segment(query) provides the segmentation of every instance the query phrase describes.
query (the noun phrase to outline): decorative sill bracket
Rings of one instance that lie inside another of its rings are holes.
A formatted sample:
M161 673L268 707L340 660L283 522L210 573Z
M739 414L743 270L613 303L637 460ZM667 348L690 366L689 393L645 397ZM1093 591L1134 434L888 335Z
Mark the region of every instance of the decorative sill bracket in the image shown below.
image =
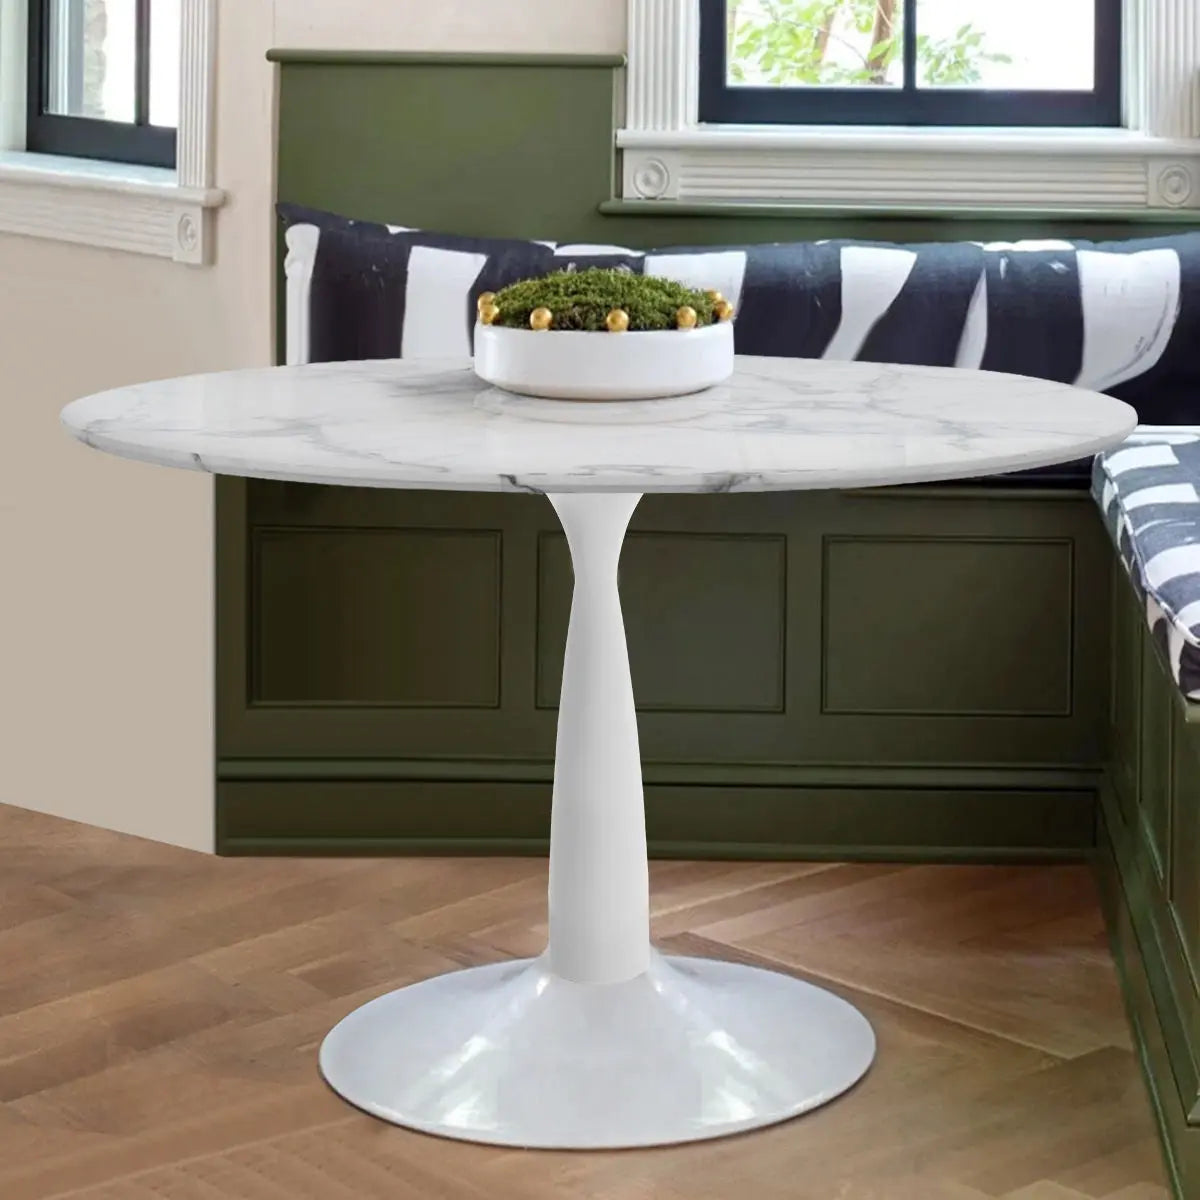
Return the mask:
M0 231L171 258L182 263L201 265L211 260L212 211L225 200L219 189L181 186L174 171L151 168L120 168L115 165L17 152L0 155Z

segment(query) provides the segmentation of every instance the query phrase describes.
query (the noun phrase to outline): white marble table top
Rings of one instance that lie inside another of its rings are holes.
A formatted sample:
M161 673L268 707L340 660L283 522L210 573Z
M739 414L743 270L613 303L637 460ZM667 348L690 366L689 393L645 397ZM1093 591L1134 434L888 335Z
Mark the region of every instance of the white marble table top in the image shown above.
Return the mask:
M1119 443L1137 423L1134 410L1114 398L1032 378L992 373L875 364L743 357L728 384L679 399L615 403L539 401L489 389L475 377L467 361L381 361L256 369L152 382L92 395L67 406L62 421L75 436L99 450L155 463L231 475L355 486L533 492L723 492L854 487L979 476L1077 459Z

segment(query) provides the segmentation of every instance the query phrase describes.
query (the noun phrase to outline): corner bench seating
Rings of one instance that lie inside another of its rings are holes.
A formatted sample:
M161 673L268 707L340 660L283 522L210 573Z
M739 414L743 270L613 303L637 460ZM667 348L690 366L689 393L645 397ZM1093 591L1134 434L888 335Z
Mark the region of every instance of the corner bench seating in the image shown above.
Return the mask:
M642 747L648 836L656 856L960 862L1067 859L1097 864L1135 1028L1182 1196L1200 1196L1200 709L1179 690L1088 488L1092 463L1000 479L846 492L646 498L635 515L621 576ZM1151 426L1200 425L1200 331L1195 212L1081 214L1010 209L999 189L990 214L939 214L932 193L923 213L836 212L787 203L776 209L616 199L638 185L614 138L626 82L622 62L465 56L434 61L304 53L278 55L277 197L322 214L279 238L279 360L407 355L440 328L460 356L469 349L469 293L479 272L529 261L531 238L637 247L716 248L747 286L737 330L742 352L889 358L1017 371L1114 390ZM329 489L222 478L216 481L216 843L223 854L541 853L545 850L559 670L572 580L551 508L539 497ZM383 222L498 237L389 233ZM453 285L412 309L439 265ZM1049 239L1006 251L1002 239ZM370 218L355 229L331 213Z
M461 236L355 219L291 204L278 205L289 244L289 308L305 332L288 351L318 361L334 358L464 357L470 353L476 298L516 280L571 266L604 266L671 277L698 287L717 287L735 304L737 353L986 369L1039 377L1112 393L1137 408L1142 422L1170 426L1194 420L1200 379L1200 232L1106 243L1061 240L903 245L841 240L649 249Z
M468 355L477 293L572 261L650 270L721 289L736 302L739 352L1010 370L1109 391L1135 406L1144 425L1126 445L1090 462L959 484L785 496L655 497L640 508L621 563L646 775L647 824L655 853L696 857L806 857L952 860L1094 857L1100 868L1139 1040L1177 1174L1200 1182L1200 612L1200 507L1191 508L1200 478L1200 232L1122 242L1045 241L899 245L846 241L640 250L429 233L284 204L287 361ZM552 520L537 497L398 494L226 480L218 482L218 847L225 853L536 852L544 845L559 663L571 578Z

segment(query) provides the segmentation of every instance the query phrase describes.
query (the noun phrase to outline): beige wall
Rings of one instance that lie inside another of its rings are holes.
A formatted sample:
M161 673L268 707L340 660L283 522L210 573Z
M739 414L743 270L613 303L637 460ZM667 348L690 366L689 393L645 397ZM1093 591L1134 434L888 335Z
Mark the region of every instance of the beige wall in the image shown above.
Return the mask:
M624 51L626 0L458 0L275 0L275 38L277 46L423 50L453 50L603 53Z
M218 217L218 261L212 268L188 268L163 260L0 234L0 342L5 420L0 449L0 540L5 584L0 601L1 801L200 848L212 845L212 486L208 477L120 461L76 445L58 428L58 409L77 395L137 380L269 360L270 69L261 57L270 37L270 5L264 0L236 0L222 4L218 176L231 201Z
M71 441L57 425L60 406L78 395L132 381L270 361L272 149L272 73L263 56L270 45L341 48L612 52L624 44L624 1L475 0L220 0L217 182L230 196L217 218L217 259L211 268L186 268L167 261L0 234L0 353L5 417L0 448L0 801L205 850L212 841L212 485L208 477L104 457Z

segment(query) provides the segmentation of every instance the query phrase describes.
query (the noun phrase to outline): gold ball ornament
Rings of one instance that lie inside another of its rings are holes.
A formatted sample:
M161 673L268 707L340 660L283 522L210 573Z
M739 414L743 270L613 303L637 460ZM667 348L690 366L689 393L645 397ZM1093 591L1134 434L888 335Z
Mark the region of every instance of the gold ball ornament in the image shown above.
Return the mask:
M493 325L500 315L500 308L493 303L489 303L480 307L479 312L479 318L482 324L487 325Z
M709 300L715 305L725 301L723 295L719 290L713 289L707 289L705 293Z
M698 320L698 316L694 308L690 306L681 306L676 313L676 319L677 327L682 330L688 330L693 329L696 325Z
M717 317L722 322L731 320L734 314L734 307L727 301L721 300L714 304L714 313Z
M488 291L480 294L477 301L477 311L482 314L484 309L495 305L496 293Z
M553 320L553 312L548 308L543 306L533 309L529 319L531 328L536 331L544 331L549 329Z
M617 333L626 331L630 323L630 319L628 314L625 310L619 309L611 309L606 317L606 326L609 331Z

